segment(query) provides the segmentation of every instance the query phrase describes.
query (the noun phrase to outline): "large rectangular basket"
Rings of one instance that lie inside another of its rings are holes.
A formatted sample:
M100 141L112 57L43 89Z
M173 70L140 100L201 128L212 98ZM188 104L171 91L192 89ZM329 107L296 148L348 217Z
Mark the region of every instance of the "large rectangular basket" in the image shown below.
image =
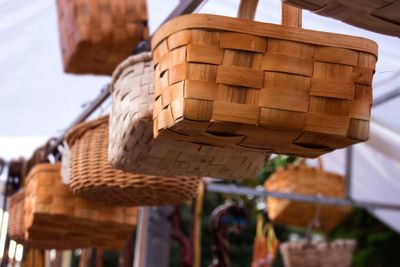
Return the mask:
M25 238L28 242L33 241L35 246L47 249L70 249L90 247L118 250L122 248L133 232L135 228L137 217L137 208L113 208L105 206L95 202L88 202L72 194L69 188L61 183L60 170L60 164L37 164L30 172L28 176L25 197L25 228L26 226Z
M97 0L86 1L76 0L57 0L60 38L64 67L66 72L78 74L94 74L111 75L115 67L125 58L130 55L137 43L146 38L148 34L147 21L147 9L145 0L136 0L132 1L126 0L111 1Z
M265 184L265 189L269 191L287 193L292 193L311 196L322 196L336 198L344 198L346 193L345 178L339 175L323 171L322 167L317 169L306 166L303 163L297 166L290 165L287 169L280 169L269 178ZM319 223L318 231L329 232L338 224L351 212L351 208L344 206L337 206L317 204L267 197L267 204L269 219L275 223L295 226L300 227L308 227L314 219L318 219Z
M270 154L258 151L246 151L236 148L227 148L202 144L174 140L165 136L161 136L155 139L153 137L153 121L151 117L153 112L154 92L152 62L151 53L144 53L139 55L132 56L119 65L113 75L112 95L113 99L113 104L110 122L109 159L113 167L126 171L155 175L168 176L172 175L210 177L231 179L236 178L244 179L256 177ZM176 134L170 131L171 135Z
M400 1L396 0L388 0L384 1L380 0L351 0L347 1L335 0L283 0L285 3L309 10L317 14L340 20L346 23L372 31L393 36L400 37Z
M283 5L283 26L235 18L202 14L185 15L169 21L158 30L152 40L155 80L154 132L156 136L161 136L168 130L176 132L175 139L214 144L217 139L219 145L307 157L315 157L338 148L342 148L368 139L372 89L371 85L377 58L377 45L373 41L356 37L301 29L292 25L301 25L301 14L296 8ZM243 1L242 7L258 1L252 0Z

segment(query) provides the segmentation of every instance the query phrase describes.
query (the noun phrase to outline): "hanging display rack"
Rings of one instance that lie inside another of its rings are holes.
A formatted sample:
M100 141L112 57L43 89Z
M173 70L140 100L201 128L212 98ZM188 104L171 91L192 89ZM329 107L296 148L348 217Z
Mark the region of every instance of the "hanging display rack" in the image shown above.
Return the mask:
M206 185L207 192L211 192L222 193L236 195L240 195L265 198L266 197L270 197L290 200L303 202L323 204L329 205L344 206L350 206L367 209L381 209L396 210L400 210L400 205L392 204L381 203L366 201L359 201L353 200L349 198L345 198L341 199L321 196L313 196L290 193L274 192L256 189L251 187L239 186L232 184L222 184L211 182Z
M270 197L287 199L297 201L334 205L351 206L368 209L377 209L400 210L400 205L355 200L351 199L351 180L353 156L353 150L351 147L346 150L346 167L347 189L347 197L343 199L331 198L320 196L311 196L289 193L273 192L246 187L238 186L231 184L207 183L207 190L211 192L241 195L247 195L257 197ZM55 153L64 140L66 132L78 124L84 121L94 113L110 96L110 84L106 84L101 90L100 93L66 129L56 140L49 151ZM207 0L181 0L177 7L173 10L163 23L177 16L191 13L207 2ZM376 99L373 104L374 107L381 105L400 96L400 88L397 88L392 91ZM145 47L142 42L135 50L135 53L141 51Z

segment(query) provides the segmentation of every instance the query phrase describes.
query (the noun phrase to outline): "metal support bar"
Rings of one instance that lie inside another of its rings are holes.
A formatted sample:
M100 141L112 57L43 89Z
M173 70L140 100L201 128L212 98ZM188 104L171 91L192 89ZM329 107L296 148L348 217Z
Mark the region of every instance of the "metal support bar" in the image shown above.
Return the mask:
M62 143L68 130L72 128L78 124L84 121L101 106L101 104L105 102L110 95L109 84L107 84L101 89L100 93L85 109L67 128L63 134L58 138L57 139L53 146L51 147L50 152L56 152L57 147Z
M287 199L300 202L315 203L323 204L327 205L344 206L352 206L361 208L372 209L379 209L400 210L400 205L393 204L379 203L364 201L356 201L349 199L343 199L320 196L313 196L297 194L276 192L260 190L249 187L245 187L229 184L207 183L206 188L207 192L214 192L230 194L239 195L249 195L257 197L271 197L283 199Z
M163 25L163 24L171 19L180 15L188 14L192 13L197 9L208 0L180 0L180 3L163 22L161 25Z
M398 97L400 97L400 88L396 88L390 92L380 97L376 98L373 102L373 107L375 108L391 100L393 100Z
M345 164L346 168L346 197L349 199L351 199L352 187L352 181L353 163L353 147L351 146L346 149L346 160Z

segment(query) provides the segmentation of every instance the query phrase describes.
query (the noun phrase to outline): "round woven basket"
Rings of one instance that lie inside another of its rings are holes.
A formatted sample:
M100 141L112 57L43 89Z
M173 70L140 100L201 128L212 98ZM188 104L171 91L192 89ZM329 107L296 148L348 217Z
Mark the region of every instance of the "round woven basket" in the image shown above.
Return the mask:
M328 197L341 198L345 198L345 177L323 171L322 162L319 168L311 168L302 163L297 166L290 165L287 169L280 169L269 178L265 184L265 189L269 191L288 193L292 193L315 196L318 195ZM318 217L321 225L316 230L327 232L334 228L338 224L351 212L351 208L343 206L321 205L316 204L279 199L268 197L267 202L269 218L275 223L291 225L301 227L308 227L310 223L314 218Z
M176 205L185 203L195 197L197 188L200 181L200 177L176 176L158 176L128 173L118 170L112 168L108 161L108 147L109 117L106 116L89 122L80 124L69 132L67 136L67 141L71 151L69 175L70 185L74 193L84 198L92 201L101 202L111 205L128 206L145 206Z
M24 243L25 241L24 237L25 229L25 225L24 221L25 215L25 191L21 190L10 197L8 204L9 217L8 226L8 232L10 239L14 240L18 243Z
M130 57L120 64L113 75L112 97L113 103L110 122L109 159L113 167L126 171L155 175L168 176L174 175L193 176L191 175L231 179L249 179L257 176L269 155L268 153L257 151L247 151L235 148L224 148L218 145L221 139L216 140L216 146L206 145L200 142L196 143L174 140L165 136L161 136L155 139L153 137L153 122L152 117L154 98L154 91L153 74L151 53L143 53ZM171 131L171 135L178 134Z

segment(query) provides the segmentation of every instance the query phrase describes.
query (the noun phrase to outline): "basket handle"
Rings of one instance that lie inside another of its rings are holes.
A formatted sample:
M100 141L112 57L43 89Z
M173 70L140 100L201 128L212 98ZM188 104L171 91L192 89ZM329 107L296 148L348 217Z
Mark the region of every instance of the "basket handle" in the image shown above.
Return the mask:
M282 17L281 24L283 25L302 28L302 9L282 3ZM241 0L239 6L237 17L244 19L254 20L259 0Z

